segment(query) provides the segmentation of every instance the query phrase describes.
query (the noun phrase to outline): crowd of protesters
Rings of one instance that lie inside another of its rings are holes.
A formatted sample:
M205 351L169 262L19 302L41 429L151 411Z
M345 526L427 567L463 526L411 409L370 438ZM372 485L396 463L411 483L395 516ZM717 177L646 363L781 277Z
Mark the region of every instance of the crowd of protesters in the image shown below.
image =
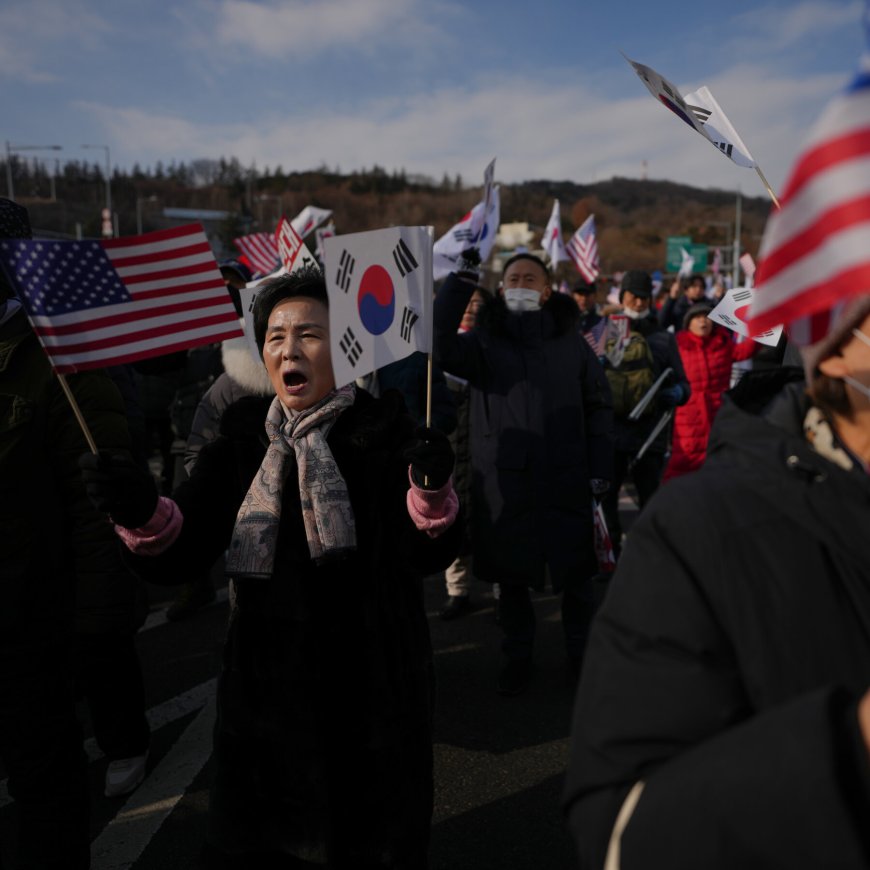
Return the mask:
M756 342L739 340L709 317L723 287L695 275L656 296L652 275L634 268L622 273L611 296L593 281L559 293L547 263L528 250L515 253L488 287L476 249L468 248L435 293L433 322L434 414L426 427L426 360L415 354L345 386L336 386L330 355L329 296L319 267L267 279L246 316L238 292L253 276L243 262L220 265L239 317L252 317L259 363L242 338L164 357L132 369L74 375L69 380L101 448L94 454L87 445L10 284L0 283L0 503L3 514L0 753L19 812L20 868L89 867L87 778L75 701L87 698L98 743L107 756L106 797L129 794L146 775L150 739L134 635L144 619L144 582L181 588L168 617L182 620L214 600L215 564L231 582L231 612L219 682L213 778L202 867L426 868L432 812L434 668L422 589L423 577L446 572L445 620L467 615L486 583L498 600L502 661L492 688L505 697L521 696L535 679L535 593L548 587L561 596L566 686L578 691L564 803L583 867L866 866L870 848L863 819L870 807L869 596L862 529L870 491L870 303L865 295L841 309L828 335L805 353L802 368L783 364L784 344L755 371ZM30 237L26 211L0 199L0 238ZM637 502L633 526L623 533L625 499Z

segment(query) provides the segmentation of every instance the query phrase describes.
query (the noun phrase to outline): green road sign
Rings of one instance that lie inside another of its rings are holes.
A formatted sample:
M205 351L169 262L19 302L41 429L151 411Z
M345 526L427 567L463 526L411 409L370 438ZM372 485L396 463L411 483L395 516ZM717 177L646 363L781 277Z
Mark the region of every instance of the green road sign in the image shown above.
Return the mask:
M689 255L694 259L693 274L703 273L707 270L709 249L708 244L693 244L690 236L675 236L667 238L666 261L665 271L669 273L677 273L682 265L682 249L685 248Z

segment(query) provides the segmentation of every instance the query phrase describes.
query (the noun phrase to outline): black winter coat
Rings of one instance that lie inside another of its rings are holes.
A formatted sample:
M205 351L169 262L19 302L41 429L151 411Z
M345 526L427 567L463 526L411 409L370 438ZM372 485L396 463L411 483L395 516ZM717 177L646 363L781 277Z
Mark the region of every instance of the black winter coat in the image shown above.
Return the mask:
M613 479L612 409L609 388L600 362L578 330L579 310L571 297L553 293L539 312L510 313L500 298L490 300L479 311L474 331L456 333L474 286L450 274L436 295L434 319L434 349L437 362L445 371L469 381L471 392L472 531L475 576L490 582L543 587L547 565L555 589L581 582L597 571L592 540L592 497L588 481L593 478Z
M662 487L634 525L610 588L592 629L577 698L565 800L583 868L601 868L615 818L629 789L640 779L646 784L621 840L621 870L768 868L866 868L870 862L870 778L867 752L856 725L856 702L870 684L870 483L863 469L843 470L812 450L801 432L807 403L798 384L789 386L765 416L748 413L727 397L714 425L706 463L699 471Z
M444 569L457 554L461 530L458 523L436 540L417 530L407 514L408 466L403 454L414 427L395 393L378 401L359 390L355 404L339 417L327 439L347 485L355 517L358 546L353 556L319 566L312 563L305 536L295 472L292 468L284 492L274 574L270 580L236 579L237 605L229 630L219 688L215 742L216 774L210 803L209 840L213 848L229 852L271 851L329 863L331 867L424 867L432 804L432 659L421 581L423 575ZM266 451L264 421L270 400L250 397L232 406L223 414L221 437L203 448L189 480L179 486L173 496L185 517L180 538L159 558L131 557L153 582L210 565L229 544L237 512Z

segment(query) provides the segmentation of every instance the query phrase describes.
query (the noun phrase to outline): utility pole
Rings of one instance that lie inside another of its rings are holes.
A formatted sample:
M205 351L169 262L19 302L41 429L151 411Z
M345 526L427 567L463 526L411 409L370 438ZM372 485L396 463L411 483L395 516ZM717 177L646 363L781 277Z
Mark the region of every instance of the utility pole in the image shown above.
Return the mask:
M742 200L741 193L738 189L736 200L735 226L733 250L732 273L732 286L735 287L739 286L739 272L740 268L739 264L740 254L741 222Z

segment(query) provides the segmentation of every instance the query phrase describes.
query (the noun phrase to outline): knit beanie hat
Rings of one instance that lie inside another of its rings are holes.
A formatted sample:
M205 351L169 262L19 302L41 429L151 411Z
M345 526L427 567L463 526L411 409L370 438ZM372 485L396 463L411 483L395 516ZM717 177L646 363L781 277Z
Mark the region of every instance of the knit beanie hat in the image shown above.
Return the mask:
M708 303L704 302L698 302L689 307L683 318L682 327L684 330L688 329L689 324L694 317L701 316L708 316L712 310L712 306Z
M643 298L649 298L652 293L652 280L650 275L646 272L642 270L629 270L624 275L622 279L620 293L620 301L622 301L623 294L626 290L636 296Z
M11 200L0 197L0 238L15 239L32 239L32 234L27 210ZM16 295L7 280L2 268L0 268L0 306L6 311L6 300Z
M0 238L23 239L33 238L27 210L10 199L0 197Z

